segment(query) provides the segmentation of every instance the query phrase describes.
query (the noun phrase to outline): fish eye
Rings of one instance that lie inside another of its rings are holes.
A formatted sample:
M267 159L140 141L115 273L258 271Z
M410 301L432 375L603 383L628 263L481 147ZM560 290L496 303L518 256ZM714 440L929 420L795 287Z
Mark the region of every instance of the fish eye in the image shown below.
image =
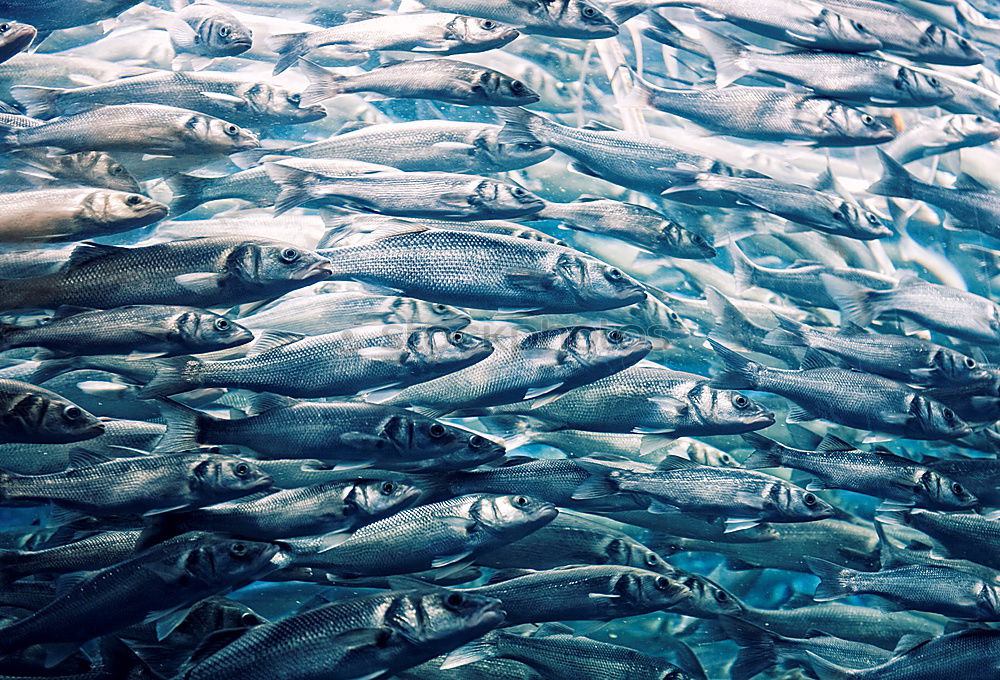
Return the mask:
M942 412L943 417L947 420L951 421L955 419L955 413L949 408L945 407Z
M705 243L705 239L701 236L697 234L693 234L691 238L692 242L698 245L701 245Z
M817 504L818 500L814 494L810 493L806 493L803 497L803 503L807 506L811 507Z
M595 7L587 5L581 9L581 13L583 17L588 18L592 18L596 17L598 13Z
M232 28L228 25L219 26L218 33L221 37L225 38L230 36L232 32Z
M529 501L527 497L521 496L517 496L513 498L513 503L518 506L523 507L528 505Z
M239 127L234 124L230 123L224 127L225 133L230 136L236 136L239 132Z
M450 592L445 598L445 604L448 606L453 608L461 606L464 602L464 597L460 594L456 592Z
M488 19L480 20L480 27L486 30L491 30L497 27L497 22Z
M0 33L4 33L8 31L10 28L10 24L6 23L2 23L4 24L0 24Z
M242 614L240 619L242 624L246 626L252 626L257 625L261 623L260 619L256 615L246 612Z
M878 225L880 222L877 216L870 212L867 212L865 216L868 222L873 225Z
M468 444L470 448L477 449L482 447L486 442L484 438L478 435L471 435L468 439Z
M959 47L963 49L968 49L970 46L969 41L964 38L959 38L958 43Z
M622 332L618 330L610 330L607 335L609 341L616 344L621 342L625 338Z
M619 269L615 268L610 268L607 272L608 278L612 280L618 280L622 279L624 275Z
M985 122L985 119L981 116L977 115L974 119L974 122L979 123L981 123L980 124Z
M215 329L219 331L225 331L230 329L232 324L228 319L224 318L217 318L214 323Z
M654 553L650 552L645 555L645 563L650 567L658 565L660 561L659 556Z
M527 196L528 192L524 189L520 187L512 187L511 192L515 197L520 198Z
M126 205L133 207L139 205L142 201L142 197L135 194L131 194L124 201Z
M64 418L68 421L74 421L80 419L83 415L82 409L74 405L73 406L69 406L64 409L62 414Z
M680 317L679 316L676 312L672 311L669 314L669 318L674 321L680 321Z
M735 394L732 400L734 406L739 409L743 409L747 408L750 404L750 400L742 394Z
M240 463L235 466L234 470L234 474L239 477L247 477L250 473L250 466L245 463Z
M381 486L380 490L383 495L390 495L395 491L396 487L394 483L390 481L385 481Z
M120 165L115 164L109 167L109 174L115 176L120 175L124 172L124 168Z
M513 80L510 84L511 90L517 93L524 91L525 87L521 81L517 80Z
M429 428L429 433L431 437L435 438L439 438L445 435L446 429L442 424L438 423L433 423Z
M733 464L733 459L729 454L723 453L719 459L723 464L728 465Z
M969 356L964 359L964 365L969 369L975 369L977 366L977 362Z
M656 588L662 590L668 590L671 584L669 579L663 576L659 576L654 581Z
M951 489L953 493L957 496L964 495L965 491L963 486L957 482L952 484Z
M460 332L453 332L450 336L451 341L454 343L458 343L462 342L465 338L464 334Z
M728 593L720 589L715 592L714 595L715 599L719 602L727 602L729 599Z
M438 313L443 313L447 311L447 306L443 304L439 303L432 305L432 310Z
M230 547L230 554L237 558L245 556L248 550L246 545L243 543L233 543Z
M835 220L839 220L843 219L843 212L839 210L834 210L831 215Z
M862 122L867 126L870 126L874 124L874 119L871 115L867 114L863 114L861 117Z
M928 82L933 86L936 87L939 85L939 81L937 77L932 76L928 78Z
M287 263L291 263L296 261L300 257L300 253L297 249L291 248L286 248L281 251L279 256L282 261Z

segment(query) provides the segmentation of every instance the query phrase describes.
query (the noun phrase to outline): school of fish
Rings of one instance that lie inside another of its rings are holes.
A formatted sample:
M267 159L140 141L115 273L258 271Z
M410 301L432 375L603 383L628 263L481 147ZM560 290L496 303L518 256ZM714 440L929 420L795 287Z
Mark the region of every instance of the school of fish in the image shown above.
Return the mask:
M0 0L0 680L1000 680L1000 305L992 285L1000 285L1000 3L993 0Z

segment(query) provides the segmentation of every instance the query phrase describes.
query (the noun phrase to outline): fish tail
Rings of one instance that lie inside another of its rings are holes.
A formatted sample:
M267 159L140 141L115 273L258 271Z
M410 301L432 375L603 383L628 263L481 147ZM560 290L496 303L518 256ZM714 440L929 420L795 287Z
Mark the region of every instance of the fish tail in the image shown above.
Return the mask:
M808 333L809 327L797 321L776 313L775 316L778 321L780 328L768 332L763 340L764 344L772 346L780 346L809 347Z
M149 383L140 389L138 395L142 399L148 399L176 394L194 389L201 384L199 367L203 365L203 361L192 357L172 357L164 360Z
M275 201L275 215L280 215L311 200L315 197L312 188L317 180L316 175L307 171L275 163L266 163L265 167L272 181L280 187L280 192Z
M732 342L740 343L740 330L750 323L746 316L724 295L714 288L706 287L705 293L709 308L714 318L713 334Z
M0 151L8 151L16 149L20 146L16 129L10 126L0 124Z
M847 669L837 665L832 662L825 659L810 651L806 651L808 658L808 663L820 680L847 680L860 676L862 671L858 671Z
M877 150L883 169L883 174L881 178L869 187L868 191L873 194L906 198L914 198L913 190L915 183L913 176L897 161L881 150Z
M499 638L496 630L491 632L449 653L440 667L441 670L447 670L486 659L497 655Z
M300 63L300 68L308 78L310 83L301 94L301 106L310 107L318 104L336 95L346 91L346 87L350 78L336 74L308 60L302 59Z
M62 111L58 105L58 97L66 91L64 89L33 86L20 86L11 88L11 95L26 111L27 116L46 120L61 115Z
M758 387L762 365L746 358L710 338L709 343L724 364L723 368L718 375L713 378L712 385L717 388L740 389L754 389Z
M725 87L745 76L757 72L747 59L747 51L743 44L708 30L702 30L700 40L707 51L715 67L717 87Z
M169 399L163 399L158 402L161 415L166 425L166 431L156 445L154 452L178 452L196 449L203 443L201 435L202 424L207 416L201 412L178 403Z
M733 641L742 648L732 666L731 673L731 680L749 680L758 674L777 665L779 661L777 648L775 642L778 637L776 634L748 622L722 615L719 619L720 624Z
M32 374L30 380L31 384L41 384L55 377L80 368L80 361L75 357L62 359L49 359L40 361L38 366Z
M169 210L171 217L176 217L197 208L205 201L203 197L206 189L215 182L215 178L191 175L180 173L165 180L167 186L171 189L173 196L169 205Z
M820 602L833 600L853 594L851 580L852 571L834 563L817 558L807 556L804 559L810 571L820 579L814 594L814 600Z
M578 459L577 463L590 475L578 485L573 494L573 499L580 500L587 500L597 498L602 498L614 495L619 491L617 484L608 476L611 469L603 465Z
M821 274L821 279L828 294L836 304L844 316L851 322L862 327L869 325L878 316L879 311L874 304L878 291L850 282L828 274Z
M749 432L741 435L744 440L756 449L744 463L743 467L749 469L755 469L779 467L783 465L782 451L783 447L777 442L757 433Z
M276 63L272 75L278 75L292 66L303 56L311 50L306 40L310 33L291 33L274 35L269 39L268 46L280 55Z
M756 285L755 278L755 269L753 263L739 247L733 244L730 250L733 267L733 275L735 279L737 291L742 292Z
M504 124L497 138L500 143L514 143L545 144L543 133L546 123L545 119L538 115L522 108L512 107L501 107L493 110Z

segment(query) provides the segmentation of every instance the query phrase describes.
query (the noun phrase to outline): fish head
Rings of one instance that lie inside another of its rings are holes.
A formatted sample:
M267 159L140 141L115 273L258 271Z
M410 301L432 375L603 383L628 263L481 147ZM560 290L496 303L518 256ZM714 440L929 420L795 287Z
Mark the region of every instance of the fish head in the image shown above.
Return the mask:
M556 150L531 142L502 142L498 141L499 129L489 128L476 135L473 143L477 154L480 154L497 168L516 169L533 165L545 160L554 154Z
M420 601L416 604L422 615L416 616L409 634L410 639L418 639L432 649L456 639L472 639L500 625L505 617L500 600L473 593L463 592L436 587L434 590L418 595ZM417 622L423 622L423 630L419 630Z
M1 410L0 423L6 433L13 433L12 437L8 435L8 440L17 441L21 440L42 443L66 443L87 440L102 435L106 427L101 420L72 402L52 393L25 390L9 396Z
M487 339L464 332L454 330L441 326L425 326L412 331L406 341L408 353L406 362L416 368L420 366L443 368L447 366L454 366L453 370L479 361L490 355L493 351L492 343Z
M178 121L180 136L188 141L192 147L207 147L215 151L223 153L232 153L237 151L253 149L259 147L259 139L255 134L227 121L207 115L196 113L181 117Z
M479 90L489 97L495 106L522 106L540 101L540 96L521 80L497 73L485 71L478 76L478 83L473 89Z
M919 474L917 483L925 496L932 501L935 506L944 510L955 510L975 507L978 503L978 499L960 483L931 470L927 470Z
M715 257L717 253L716 249L701 235L684 228L674 221L669 219L663 219L657 234L657 246L669 251L673 257L678 257L688 259L709 259Z
M390 317L385 319L385 323L420 323L446 326L450 329L456 330L466 327L471 321L471 317L459 308L440 303L436 303L404 297L397 297L392 300L391 305Z
M825 519L835 516L836 512L834 507L811 492L806 490L781 483L779 484L780 490L770 495L775 497L780 510L785 517L799 520L803 519L814 520Z
M235 56L248 51L253 46L253 33L250 29L228 12L224 11L218 11L200 21L197 25L196 29L202 51L207 56Z
M841 228L851 233L852 237L864 240L883 238L891 236L894 232L877 215L870 211L864 210L849 201L830 198L829 202L827 219Z
M949 138L957 142L965 141L971 143L985 144L1000 139L1000 123L978 114L956 114L948 118L945 131Z
M367 519L382 517L407 507L415 502L422 493L420 488L399 479L386 477L384 478L359 480L349 488L344 498L345 506L351 507L355 513L359 512Z
M495 218L528 216L539 211L546 205L543 200L528 190L516 184L489 179L484 179L476 185L470 202L491 209Z
M107 153L96 151L90 151L71 154L66 154L54 157L52 161L58 164L62 175L67 178L75 180L83 186L93 186L131 193L143 193L136 178L123 166Z
M190 577L207 584L240 586L257 579L281 566L282 551L278 545L268 542L237 539L217 534L205 534L194 541L187 553L182 557L183 575Z
M272 287L287 287L294 283L293 287L303 287L328 278L331 274L331 261L315 252L299 248L290 244L275 242L248 241L234 248L227 260L227 269L245 283L255 286Z
M740 392L732 390L707 388L706 393L698 394L693 390L689 395L698 398L699 407L707 423L719 429L713 431L719 433L731 433L751 431L764 428L774 424L775 416L773 412Z
M876 144L890 141L895 138L895 132L886 123L872 115L859 110L843 106L839 115L834 114L827 119L835 121L835 126L846 139L865 140L870 143Z
M639 326L640 332L647 337L653 338L672 339L687 337L691 335L691 331L680 315L659 298L657 289L646 288L647 296L642 300L626 309L627 313L632 317Z
M922 58L935 63L957 66L966 66L980 64L984 61L984 54L967 39L946 28L927 21L927 26L917 43L912 48Z
M983 587L979 594L977 604L977 609L981 612L984 619L993 620L1000 618L1000 591L997 586L987 583Z
M699 616L705 614L717 616L722 615L737 616L743 613L744 608L739 599L708 578L697 574L682 572L677 577L680 583L690 591L690 596L686 599L685 604L695 611L700 612Z
M268 116L278 117L299 123L312 122L324 118L327 114L325 108L319 104L303 107L301 101L301 94L292 92L286 89L263 83L254 83L243 93L243 97L249 104L251 109Z
M564 37L575 37L589 39L609 38L617 35L619 31L618 25L595 5L585 0L558 0L554 2L539 2L546 7L546 11L556 16Z
M0 26L0 62L5 61L14 55L26 49L34 40L38 31L32 26L24 23L14 22L2 22Z
M966 384L983 381L989 377L989 373L979 365L975 359L948 348L936 347L931 350L930 364L934 373L948 383L957 384Z
M949 407L935 401L914 394L911 404L910 413L915 420L916 427L929 437L936 439L957 439L970 434L971 428Z
M894 82L895 89L908 94L909 98L928 105L941 102L954 97L954 90L946 85L938 76L915 71L900 67Z
M92 193L87 202L88 208L92 209L91 215L97 222L109 225L125 225L144 226L160 220L167 216L169 211L168 206L141 194L104 190L100 190Z
M683 584L679 574L673 577L644 570L638 573L627 573L618 577L611 591L629 601L639 603L649 607L669 608L673 606L682 600L693 597L693 593Z
M455 40L469 46L475 46L485 49L494 49L502 47L517 38L521 33L512 26L490 19L465 16L460 15L455 17L447 24L445 32L446 39Z
M697 440L691 439L678 440L678 444L682 444L682 451L679 452L682 456L700 464L715 467L731 467L738 468L742 466L731 454Z
M494 496L484 495L474 503L470 511L475 520L496 533L511 532L521 534L532 531L550 522L558 515L558 511L552 503L524 495L504 495Z
M216 596L204 600L193 607L183 623L184 631L194 635L207 635L215 631L225 629L246 629L269 622L267 620L242 603L220 596Z
M236 457L217 454L208 454L198 457L193 464L191 487L199 487L219 493L228 498L234 498L270 488L273 484L273 478L252 461Z
M556 271L565 282L567 290L572 292L583 302L601 309L616 308L642 301L646 296L645 287L619 269L594 258L570 251L560 253L556 265Z
M862 23L828 9L822 9L813 22L815 39L818 47L824 44L839 51L850 52L864 52L879 49L882 45L881 41Z
M562 348L567 354L574 357L582 366L596 366L610 362L623 367L638 362L652 350L652 343L644 337L618 328L596 328L580 326L568 329Z
M228 348L245 344L253 340L253 333L242 326L224 316L207 311L190 310L181 313L175 320L175 330L178 340L185 346L186 350L195 353Z

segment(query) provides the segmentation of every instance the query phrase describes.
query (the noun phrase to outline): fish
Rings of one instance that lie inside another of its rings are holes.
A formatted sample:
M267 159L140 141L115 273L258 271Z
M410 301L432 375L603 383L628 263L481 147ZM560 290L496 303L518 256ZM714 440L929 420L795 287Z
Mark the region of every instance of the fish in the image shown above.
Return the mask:
M77 245L67 261L53 273L27 279L0 279L0 307L7 309L72 306L103 309L139 304L197 304L202 307L253 301L283 293L330 277L329 261L316 253L279 242L235 237L204 237L136 247L123 247L88 243ZM135 270L145 271L147 286L123 286Z
M185 5L176 12L176 18L171 24L169 31L171 41L178 52L189 53L204 57L222 57L239 55L250 49L253 43L253 32L239 21L237 17L222 6L213 2L195 1Z
M22 475L0 472L0 501L6 504L24 502L50 502L84 514L108 515L129 514L142 515L221 502L267 489L272 485L272 479L248 460L220 454L200 453L113 458L80 448L70 453L70 466L66 471L44 475Z
M572 38L588 40L613 37L618 34L618 26L600 7L584 0L558 0L552 3L543 3L536 0L526 0L514 4L491 1L472 3L461 0L429 0L425 6L440 11L454 11L506 23L518 27L523 33L561 38Z
M874 430L917 439L960 438L970 432L969 426L956 415L952 409L919 394L903 384L872 374L828 366L806 367L798 371L770 368L746 358L710 339L711 346L719 356L725 367L712 383L718 387L772 391L791 400L795 405L789 414L789 422L808 422L817 418L823 418L861 430Z
M75 241L117 233L147 226L164 218L169 210L167 206L139 194L99 189L80 188L27 191L0 194L0 210L4 214L0 224L0 242L8 244L21 244ZM48 209L40 210L39 205L48 205Z
M906 131L884 147L886 153L903 165L925 158L965 148L978 146L1000 138L1000 125L978 114L955 114L934 119Z
M126 354L137 358L208 352L230 348L251 342L253 335L249 330L225 317L207 310L190 307L158 305L133 305L104 310L85 310L69 307L60 308L50 321L42 325L23 327L0 323L0 348L35 347L45 348L50 358L78 353L99 354Z
M3 421L3 428L0 432L0 443L30 443L53 444L84 441L100 436L105 430L104 424L95 416L74 403L49 390L24 382L5 378L0 380L0 411Z

